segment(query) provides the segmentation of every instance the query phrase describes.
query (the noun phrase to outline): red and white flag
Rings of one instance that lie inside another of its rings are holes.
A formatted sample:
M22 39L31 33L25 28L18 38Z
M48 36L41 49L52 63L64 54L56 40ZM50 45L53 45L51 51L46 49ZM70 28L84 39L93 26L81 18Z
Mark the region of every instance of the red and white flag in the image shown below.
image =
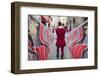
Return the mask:
M70 50L72 57L73 58L81 58L84 51L87 47L87 44L82 44L84 43L80 44L78 43L83 37L83 30L82 26L80 26L74 29L70 32L67 34L67 39L66 37L67 41L67 45L69 50Z
M72 30L72 31L67 34L67 39L66 37L67 41L67 44L70 49L74 44L75 44L81 40L83 36L83 30L81 25L80 27L78 27Z

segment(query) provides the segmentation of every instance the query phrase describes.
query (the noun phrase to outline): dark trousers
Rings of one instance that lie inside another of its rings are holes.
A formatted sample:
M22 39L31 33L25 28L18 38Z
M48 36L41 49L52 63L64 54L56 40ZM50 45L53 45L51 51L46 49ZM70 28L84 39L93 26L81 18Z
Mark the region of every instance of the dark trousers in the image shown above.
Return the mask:
M64 47L61 47L61 58L62 60L64 56ZM57 56L55 57L59 58L59 49L60 47L57 47Z

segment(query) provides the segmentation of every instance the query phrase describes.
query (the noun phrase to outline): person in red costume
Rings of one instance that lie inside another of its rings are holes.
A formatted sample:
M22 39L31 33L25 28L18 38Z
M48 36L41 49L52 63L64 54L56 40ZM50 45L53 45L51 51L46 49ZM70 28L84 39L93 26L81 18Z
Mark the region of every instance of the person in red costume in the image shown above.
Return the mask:
M59 58L59 48L61 48L61 59L63 59L64 55L64 47L66 46L65 37L66 30L65 29L61 22L58 22L58 26L56 30L57 38L56 44L57 48L57 53L56 57Z

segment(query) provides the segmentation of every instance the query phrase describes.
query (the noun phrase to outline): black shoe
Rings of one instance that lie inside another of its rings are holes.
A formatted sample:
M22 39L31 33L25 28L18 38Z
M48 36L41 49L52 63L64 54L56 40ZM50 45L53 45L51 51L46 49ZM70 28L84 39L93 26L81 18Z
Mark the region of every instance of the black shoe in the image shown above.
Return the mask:
M59 55L56 55L56 58L59 59Z
M63 59L63 56L61 56L61 59Z

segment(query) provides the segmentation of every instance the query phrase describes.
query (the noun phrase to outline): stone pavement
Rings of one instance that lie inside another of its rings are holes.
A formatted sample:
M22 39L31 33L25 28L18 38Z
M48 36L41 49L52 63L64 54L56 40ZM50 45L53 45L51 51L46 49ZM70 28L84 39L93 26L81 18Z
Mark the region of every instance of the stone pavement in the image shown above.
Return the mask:
M50 50L51 48L48 58L48 60L56 60L57 59L56 56L57 52L56 51L57 49L56 44L56 40L54 40L50 46ZM70 52L67 48L67 46L65 46L64 49L64 59L71 59L72 58ZM60 55L59 56L62 54L59 52ZM59 51L61 50L60 48Z

